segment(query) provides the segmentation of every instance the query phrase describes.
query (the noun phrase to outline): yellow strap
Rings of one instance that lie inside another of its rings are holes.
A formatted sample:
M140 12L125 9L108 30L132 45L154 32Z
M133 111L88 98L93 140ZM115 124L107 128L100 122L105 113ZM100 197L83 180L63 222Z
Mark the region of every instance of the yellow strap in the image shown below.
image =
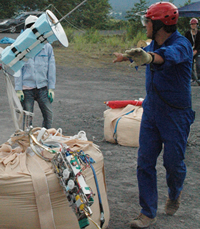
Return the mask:
M27 154L27 161L28 169L31 175L33 184L33 189L34 187L36 201L38 212L40 223L41 229L56 229L55 225L52 207L49 192L47 180L46 176L40 165L34 158Z

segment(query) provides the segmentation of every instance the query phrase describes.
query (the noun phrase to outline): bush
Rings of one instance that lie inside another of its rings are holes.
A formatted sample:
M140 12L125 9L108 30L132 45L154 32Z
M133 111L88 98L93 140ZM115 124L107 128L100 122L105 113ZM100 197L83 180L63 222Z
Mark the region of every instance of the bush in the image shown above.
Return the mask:
M126 29L127 25L128 25L128 21L123 20L111 19L110 20L108 24L108 29L111 30L122 30Z
M138 41L141 40L147 40L146 32L145 34L143 31L139 31L133 39L133 44L136 45L137 45Z
M64 29L67 36L69 42L73 42L74 40L74 33L75 33L74 29L73 29L69 27L68 27Z
M86 41L87 43L91 43L95 44L100 42L104 42L104 39L106 39L102 36L100 34L98 30L90 29L91 30L87 30L84 34L83 37Z
M66 28L65 31L67 35L69 42L69 43L73 44L75 50L77 51L94 52L91 50L95 47L97 52L105 52L110 49L117 50L125 50L133 47L136 46L139 40L145 40L147 39L146 34L144 31L140 31L134 35L133 34L130 38L126 32L122 34L118 35L108 35L110 36L103 35L97 30L93 29L87 30L83 32L80 32L76 30L68 28Z

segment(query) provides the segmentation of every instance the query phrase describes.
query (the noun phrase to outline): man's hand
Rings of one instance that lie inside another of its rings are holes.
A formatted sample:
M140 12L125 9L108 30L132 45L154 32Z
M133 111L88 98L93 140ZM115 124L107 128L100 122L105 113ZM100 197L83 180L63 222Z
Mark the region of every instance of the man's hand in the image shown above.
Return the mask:
M22 90L17 90L16 93L18 97L21 102L24 101L24 94Z
M129 60L124 54L115 52L115 53L112 54L115 55L116 59L113 60L113 63L125 61Z
M193 55L194 57L197 53L197 50L193 50Z
M54 99L54 90L52 89L48 89L48 97L50 101L50 103L52 103Z
M144 64L148 64L152 62L153 58L151 54L147 53L147 52L140 48L132 48L134 49L127 50L124 52L126 53L122 55L128 58L131 58L134 62L130 65L133 66L139 66Z

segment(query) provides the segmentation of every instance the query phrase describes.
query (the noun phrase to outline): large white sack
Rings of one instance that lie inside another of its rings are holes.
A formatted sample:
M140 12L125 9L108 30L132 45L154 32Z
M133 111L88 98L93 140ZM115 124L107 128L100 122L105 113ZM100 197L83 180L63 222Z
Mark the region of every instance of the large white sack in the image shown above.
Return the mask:
M30 153L20 147L12 148L8 144L3 144L0 148L0 228L5 229L75 229L79 229L79 225L76 217L69 204L57 177L53 171L52 164L51 162L47 162L40 158L29 150ZM74 149L82 149L85 153L90 155L94 159L96 163L93 164L96 173L101 195L105 217L105 222L102 228L107 228L110 216L105 181L103 156L100 150L92 142L76 140L70 140L69 143L70 147ZM97 191L93 174L91 168L87 168L84 172L86 182L96 195L94 198L94 203L91 207L93 214L91 218L97 223L100 224L100 215ZM97 227L90 221L90 225L86 229L93 229ZM63 136L62 140L66 138Z
M139 134L141 121L143 110L144 109L140 106L128 105L127 106L123 108L109 109L105 110L104 113L104 137L106 141L113 143L117 143L121 145L126 146L138 147L139 145Z

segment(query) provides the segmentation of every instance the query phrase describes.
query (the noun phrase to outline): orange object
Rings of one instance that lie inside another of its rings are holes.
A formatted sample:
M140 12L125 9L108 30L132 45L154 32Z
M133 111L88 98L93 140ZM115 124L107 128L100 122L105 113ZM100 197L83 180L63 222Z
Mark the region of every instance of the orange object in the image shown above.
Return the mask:
M142 106L142 102L144 101L134 100L118 100L114 101L110 101L104 102L108 107L109 105L109 107L114 109L115 108L120 108L125 107L129 104L137 106Z

